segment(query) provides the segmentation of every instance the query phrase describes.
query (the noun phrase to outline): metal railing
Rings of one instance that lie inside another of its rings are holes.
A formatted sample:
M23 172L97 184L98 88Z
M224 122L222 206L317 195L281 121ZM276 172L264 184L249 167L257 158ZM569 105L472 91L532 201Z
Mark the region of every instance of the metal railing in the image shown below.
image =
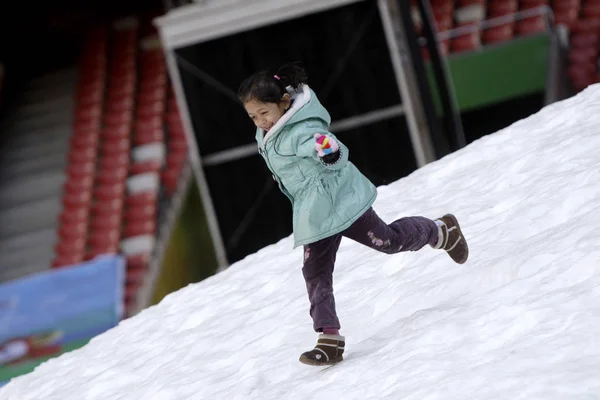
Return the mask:
M499 27L511 23L520 21L537 16L544 16L545 30L549 31L554 23L554 15L551 8L545 5L525 10L519 11L515 13L492 18L448 30L440 32L437 35L438 42L441 41L482 31L492 28ZM422 36L419 40L419 44L424 45L426 44L426 39Z

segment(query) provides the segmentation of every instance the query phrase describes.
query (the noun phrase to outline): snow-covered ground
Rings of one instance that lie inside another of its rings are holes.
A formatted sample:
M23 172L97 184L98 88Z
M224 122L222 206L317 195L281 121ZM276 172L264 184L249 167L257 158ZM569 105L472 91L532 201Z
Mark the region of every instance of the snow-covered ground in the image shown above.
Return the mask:
M330 369L299 364L298 356L315 344L301 269L302 249L291 250L291 237L250 256L218 275L169 295L164 301L91 341L89 345L41 365L32 373L15 379L0 391L0 398L7 400L155 399L160 400L199 399L347 399L470 399L501 400L600 399L600 85L592 86L574 98L552 105L533 116L485 138L386 187L382 187L374 209L387 221L407 215L439 216L448 211L456 214L469 240L471 255L466 265L455 265L444 253L428 247L415 253L386 256L344 239L338 257L335 279L336 297L346 343L346 361Z

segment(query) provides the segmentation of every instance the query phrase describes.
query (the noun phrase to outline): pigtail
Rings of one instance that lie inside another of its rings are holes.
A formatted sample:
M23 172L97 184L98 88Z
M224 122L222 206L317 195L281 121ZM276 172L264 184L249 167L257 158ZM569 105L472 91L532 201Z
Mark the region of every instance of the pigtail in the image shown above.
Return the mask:
M305 71L300 62L292 62L294 63L289 63L282 66L277 70L276 75L279 79L280 83L285 87L291 86L292 88L297 89L300 84L307 84L307 75Z
M267 103L280 103L283 96L288 92L287 90L289 86L296 90L300 84L307 84L307 75L304 69L298 61L281 66L275 73L264 70L255 73L243 81L238 90L238 98L243 104L252 99Z

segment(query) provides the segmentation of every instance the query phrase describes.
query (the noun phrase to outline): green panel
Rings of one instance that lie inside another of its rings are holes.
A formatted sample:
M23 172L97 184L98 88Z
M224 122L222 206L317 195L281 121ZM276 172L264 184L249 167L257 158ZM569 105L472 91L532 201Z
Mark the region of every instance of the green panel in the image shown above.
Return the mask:
M189 187L180 213L176 221L163 261L153 296L153 305L159 302L167 295L191 283L200 281L212 275L216 272L218 265L217 259L213 248L210 234L198 188L194 181Z
M544 91L546 84L547 67L550 38L548 34L542 33L500 44L483 47L481 50L451 55L447 58L448 65L452 78L460 112L485 106L514 98ZM436 109L439 115L443 114L430 61L426 67L433 94Z

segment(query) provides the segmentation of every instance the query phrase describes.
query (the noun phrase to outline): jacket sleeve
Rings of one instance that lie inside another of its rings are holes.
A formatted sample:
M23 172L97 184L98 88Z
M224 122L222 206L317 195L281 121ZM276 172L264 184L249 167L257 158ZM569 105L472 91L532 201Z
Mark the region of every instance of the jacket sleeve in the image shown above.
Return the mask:
M349 156L349 150L341 141L331 133L320 127L310 130L303 129L302 131L295 134L295 142L296 154L301 157L310 158L314 160L329 169L335 170L343 168L347 164ZM339 156L331 163L325 162L331 160L331 158L324 160L320 157L319 157L315 148L315 141L314 134L317 133L327 135L335 139L339 146Z

